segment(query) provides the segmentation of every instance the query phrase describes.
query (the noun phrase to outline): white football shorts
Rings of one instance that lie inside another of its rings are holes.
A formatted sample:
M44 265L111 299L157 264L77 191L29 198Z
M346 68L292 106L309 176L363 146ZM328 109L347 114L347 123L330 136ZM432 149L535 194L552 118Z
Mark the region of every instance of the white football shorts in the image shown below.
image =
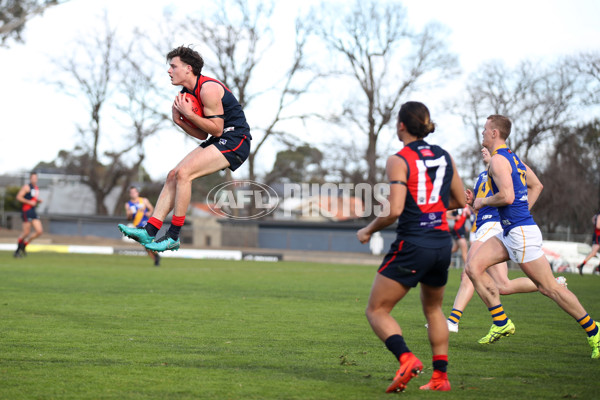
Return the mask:
M516 226L505 236L501 233L497 236L504 245L507 250L511 260L519 264L535 260L545 255L542 250L542 234L537 225Z
M501 225L499 222L490 221L485 223L478 228L475 232L471 234L470 239L472 241L478 241L482 242L482 243L486 241L490 238L495 236L503 232Z

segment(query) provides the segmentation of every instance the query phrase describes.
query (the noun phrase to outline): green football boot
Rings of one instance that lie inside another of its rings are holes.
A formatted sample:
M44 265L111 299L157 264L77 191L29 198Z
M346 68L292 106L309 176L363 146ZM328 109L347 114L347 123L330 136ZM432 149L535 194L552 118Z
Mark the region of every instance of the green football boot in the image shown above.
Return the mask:
M150 243L147 243L145 246L146 249L157 252L163 252L167 250L173 251L178 250L180 246L180 242L179 238L175 240L166 235L159 239Z
M150 236L144 228L129 227L123 224L119 224L118 229L126 236L136 241L145 246L147 244L152 242L154 238L153 236Z
M492 325L488 334L479 340L478 343L483 344L492 344L498 340L502 337L511 335L515 333L515 326L509 318L507 322L504 326L500 327L494 324Z
M591 359L596 359L600 358L600 329L595 335L587 338L589 344L592 349Z

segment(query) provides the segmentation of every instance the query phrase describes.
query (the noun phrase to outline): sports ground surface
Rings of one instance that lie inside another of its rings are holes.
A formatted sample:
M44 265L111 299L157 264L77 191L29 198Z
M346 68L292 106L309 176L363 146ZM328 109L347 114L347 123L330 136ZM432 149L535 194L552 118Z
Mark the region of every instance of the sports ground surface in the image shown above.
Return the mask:
M516 334L493 345L478 345L477 340L486 333L492 320L480 300L475 298L465 312L459 334L451 334L449 376L453 391L446 393L421 392L417 388L428 381L431 371L430 353L417 291L411 292L393 313L400 322L410 349L425 362L425 374L411 381L404 394L384 394L398 364L373 334L363 314L376 266L320 263L165 259L160 269L152 266L148 257L141 256L34 253L16 260L9 251L0 252L0 399L383 399L396 398L493 399L591 399L600 397L600 360L590 360L590 350L581 327L548 299L536 293L503 297L503 306L516 326ZM576 293L592 317L600 319L600 277L568 275L569 288ZM459 283L459 270L451 270L445 303L449 311ZM518 271L511 271L511 278L521 275Z

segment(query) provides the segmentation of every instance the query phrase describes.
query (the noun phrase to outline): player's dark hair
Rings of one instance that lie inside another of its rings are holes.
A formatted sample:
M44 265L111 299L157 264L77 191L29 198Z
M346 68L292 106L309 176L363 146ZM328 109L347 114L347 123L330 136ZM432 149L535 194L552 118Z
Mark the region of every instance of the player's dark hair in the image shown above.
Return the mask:
M435 125L431 120L428 108L422 103L414 101L410 101L403 104L400 109L398 116L399 122L403 123L410 134L419 138L424 138L429 134L435 131Z
M508 117L501 115L496 114L490 115L487 119L492 123L494 128L498 130L502 139L506 140L509 136L511 132L512 122Z
M191 66L193 72L196 76L200 76L202 70L204 65L204 61L200 54L196 51L189 47L184 46L180 46L170 51L166 56L167 63L175 57L179 57L181 61Z

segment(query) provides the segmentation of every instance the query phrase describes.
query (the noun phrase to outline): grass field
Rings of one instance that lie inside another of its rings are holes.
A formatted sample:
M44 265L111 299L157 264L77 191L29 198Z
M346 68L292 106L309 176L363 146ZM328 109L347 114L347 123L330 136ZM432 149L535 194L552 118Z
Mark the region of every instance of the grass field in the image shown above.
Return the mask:
M431 357L417 291L412 291L393 313L402 325L409 348L425 363L425 373L411 382L403 394L384 394L398 364L373 334L363 313L376 267L292 262L272 263L174 259L163 259L163 266L155 268L148 257L33 253L23 259L14 259L10 252L0 252L0 399L385 399L396 398L493 399L591 399L600 397L600 360L591 360L585 334L575 321L558 309L550 300L536 293L504 297L503 306L517 327L516 334L488 347L476 343L488 330L491 320L482 302L476 297L465 311L459 334L451 334L449 376L453 391L445 393L423 392L417 389L431 376ZM569 276L569 286L594 318L600 319L600 276ZM459 283L459 271L452 270L446 294L446 307L449 311Z

